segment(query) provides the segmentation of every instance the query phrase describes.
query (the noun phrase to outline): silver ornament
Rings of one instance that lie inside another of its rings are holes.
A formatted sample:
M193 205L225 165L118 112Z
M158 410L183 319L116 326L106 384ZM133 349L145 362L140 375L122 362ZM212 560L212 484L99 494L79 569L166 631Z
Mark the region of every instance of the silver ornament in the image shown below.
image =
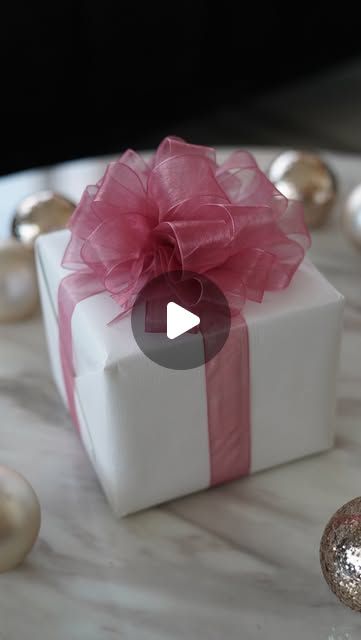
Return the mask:
M23 476L15 471L4 466L0 466L0 573L13 569L21 563L32 548L38 536L41 519L40 505L35 492Z
M337 181L331 169L319 155L310 152L293 150L289 150L282 153L275 158L271 164L268 173L270 180L282 194L288 198L301 201L304 206L306 224L310 228L316 228L322 226L326 221L333 207L337 193Z
M361 611L361 497L357 497L340 508L332 517L325 528L320 545L320 559L322 571L327 584L343 604L357 611Z
M342 212L341 219L343 229L346 235L353 244L359 249L361 249L361 183L349 194Z
M0 322L13 322L22 320L31 315L35 312L38 306L38 290L33 251L29 248L20 244L14 240L0 243Z
M28 245L32 245L40 234L65 228L69 219L75 208L75 204L63 196L51 191L41 191L25 198L18 206L13 219L12 228L12 233L15 238L24 244Z

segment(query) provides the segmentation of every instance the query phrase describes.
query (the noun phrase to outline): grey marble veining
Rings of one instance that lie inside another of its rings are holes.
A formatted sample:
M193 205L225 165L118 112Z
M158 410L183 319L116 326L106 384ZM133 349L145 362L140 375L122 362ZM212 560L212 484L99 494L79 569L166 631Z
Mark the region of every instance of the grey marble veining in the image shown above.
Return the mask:
M341 606L328 589L319 571L318 543L326 521L340 505L361 492L361 257L347 244L339 230L339 207L327 227L314 234L311 255L317 265L347 297L338 390L336 446L331 452L290 464L117 521L112 515L51 380L40 316L24 323L0 327L0 462L16 468L30 480L39 496L43 515L40 537L31 555L20 569L0 576L0 640L109 640L121 638L132 640L357 640L361 638L361 616ZM0 206L3 223L0 233L6 235L10 208L26 192L50 184L76 198L86 183L97 178L103 169L104 161L72 163L43 173L34 172L0 180ZM361 160L357 157L328 155L341 180L341 198L361 177ZM273 151L256 153L265 167Z

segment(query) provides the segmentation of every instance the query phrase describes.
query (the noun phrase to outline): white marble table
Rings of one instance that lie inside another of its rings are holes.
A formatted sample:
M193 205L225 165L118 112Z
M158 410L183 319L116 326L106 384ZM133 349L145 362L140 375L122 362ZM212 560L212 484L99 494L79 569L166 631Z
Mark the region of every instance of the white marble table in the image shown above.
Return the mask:
M347 243L338 229L338 209L328 227L314 234L312 258L347 299L338 391L336 447L333 451L282 467L118 521L111 514L90 465L71 426L51 379L40 317L18 325L0 326L0 462L18 469L30 480L40 497L43 519L39 541L24 565L14 572L0 575L0 640L167 640L356 640L361 638L361 617L339 604L322 580L318 559L319 540L326 521L336 508L361 492L361 257ZM22 196L43 187L53 187L77 199L83 187L101 174L105 160L72 163L51 170L30 172L0 179L0 234L6 235L12 208ZM341 180L341 197L361 179L361 158L327 154ZM255 152L264 167L273 155L273 151Z

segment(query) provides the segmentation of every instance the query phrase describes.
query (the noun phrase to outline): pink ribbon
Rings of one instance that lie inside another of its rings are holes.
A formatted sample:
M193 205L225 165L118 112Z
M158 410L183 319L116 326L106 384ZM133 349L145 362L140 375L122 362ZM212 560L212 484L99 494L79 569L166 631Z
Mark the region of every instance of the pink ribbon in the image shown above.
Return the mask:
M162 142L148 164L132 150L126 151L120 159L110 164L103 177L96 185L87 187L70 222L71 238L63 259L63 266L75 272L63 280L59 288L60 352L68 404L74 423L78 424L74 395L74 373L71 319L76 303L105 289L119 305L119 318L131 309L138 294L147 282L159 275L171 271L186 271L204 274L222 290L227 299L233 315L231 332L223 350L205 365L211 471L211 484L216 484L248 473L250 461L249 362L248 330L242 312L246 300L262 302L265 292L287 288L310 243L301 204L287 199L279 193L260 170L252 156L248 152L236 151L221 165L217 164L215 151L211 148L188 144L179 138L169 137Z

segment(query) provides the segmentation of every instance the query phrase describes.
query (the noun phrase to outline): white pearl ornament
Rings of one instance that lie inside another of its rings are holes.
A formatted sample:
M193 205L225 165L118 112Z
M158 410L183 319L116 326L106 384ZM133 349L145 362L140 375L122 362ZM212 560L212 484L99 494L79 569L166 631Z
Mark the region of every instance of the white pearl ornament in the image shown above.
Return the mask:
M38 536L41 520L41 514L39 502L33 489L23 476L10 468L0 465L0 573L8 571L18 566L25 558L32 548Z
M346 201L342 214L342 224L344 232L353 245L361 251L361 183L351 192Z
M12 225L12 230L13 236L23 244L32 246L39 235L45 233L65 228L75 208L75 204L65 197L51 191L41 191L28 196L19 204L15 213Z
M21 320L33 314L37 308L38 304L38 290L34 260L34 256L32 250L15 241L0 243L0 323L12 322Z
M290 199L301 201L304 206L305 221L309 228L316 228L324 225L331 212L337 196L337 181L331 169L319 155L310 152L293 150L289 150L282 153L275 158L271 164L268 173L270 180L283 195Z

